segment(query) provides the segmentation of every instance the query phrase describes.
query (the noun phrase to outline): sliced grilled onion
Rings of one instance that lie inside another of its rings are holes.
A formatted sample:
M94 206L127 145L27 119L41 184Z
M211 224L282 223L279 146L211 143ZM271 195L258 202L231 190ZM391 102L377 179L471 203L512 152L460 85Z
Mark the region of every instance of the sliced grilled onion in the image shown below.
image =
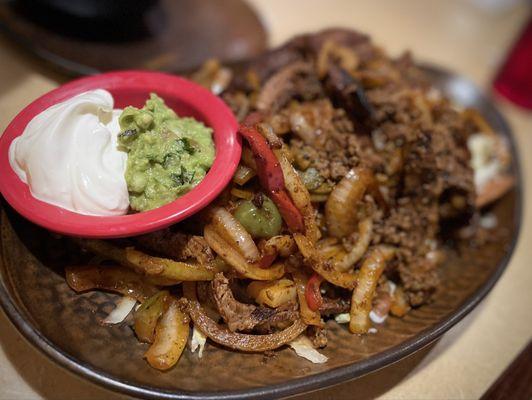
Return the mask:
M401 287L398 285L392 296L393 300L390 309L390 313L395 316L399 317L403 317L410 310L410 306L407 295Z
M290 114L289 119L290 126L292 131L300 137L306 144L313 145L317 137L315 127L311 126L304 114L298 111L295 111Z
M198 329L209 338L219 344L237 350L247 352L261 352L276 349L294 340L306 329L307 325L298 319L289 327L281 331L272 334L260 335L245 334L233 332L226 328L218 324L207 316L196 296L194 283L188 283L184 285L184 293L188 300L188 310L191 318Z
M105 290L122 294L133 298L141 302L154 295L158 291L156 287L146 282L144 278L130 269L120 266L104 266L89 265L85 266L66 267L65 272L67 284L77 292L82 292L96 289Z
M291 236L287 235L278 235L272 237L265 241L262 247L264 253L269 254L277 254L283 257L287 257L296 252L297 248L295 242Z
M207 337L199 330L194 326L193 328L192 335L190 343L190 349L192 353L196 352L197 349L198 351L198 357L202 359L203 352L206 345L206 343Z
M146 280L154 284L163 286L174 285L183 280L193 280L197 281L206 280L212 280L214 276L213 272L205 266L195 263L181 262L159 257L154 257L139 251L131 247L123 248L116 246L108 241L88 239L77 239L78 243L84 248L107 259L112 260L124 266L132 269L146 276Z
M355 231L357 224L357 205L362 199L368 187L372 182L373 178L371 173L368 169L362 168L357 168L349 171L339 183L335 186L326 203L325 209L325 213L328 231L332 236L339 238L346 237Z
M196 281L212 280L214 275L213 271L202 265L196 262L185 262L175 261L170 259L151 256L142 252L138 251L133 248L126 248L125 252L128 263L133 265L140 271L149 275L151 271L156 271L159 267L161 272L155 273L150 279L157 277L162 278L161 285L172 285L180 282L189 280Z
M284 274L285 269L283 264L276 264L266 269L261 268L257 265L250 263L226 241L223 239L211 225L207 225L204 229L204 235L205 239L211 248L227 263L235 269L238 273L247 278L257 280L272 280L281 278Z
M283 278L284 279L266 282L251 282L247 288L247 294L257 303L262 306L266 305L271 308L277 308L289 303L295 302L297 294L296 293L296 288L294 282L289 279Z
M260 253L256 245L251 236L237 219L229 212L224 208L218 207L212 210L212 226L218 235L222 237L231 247L235 249L249 262L257 262L260 258Z
M258 245L262 255L259 265L262 268L268 268L278 256L285 258L293 254L297 251L297 247L293 238L289 235L278 235L272 237L267 240L262 240Z
M335 270L333 266L323 259L315 247L308 239L306 236L297 233L293 235L299 249L305 260L313 270L323 277L324 279L333 284L348 289L356 288L357 282L358 271L350 272L344 272Z
M221 94L229 85L232 79L233 75L230 69L222 67L219 61L214 59L210 59L205 62L198 71L195 72L191 77L194 81L207 88L216 95Z
M352 268L362 257L368 248L371 240L371 236L373 225L372 218L367 218L358 223L358 229L359 237L357 242L349 252L335 262L335 269L342 271L346 271Z
M311 202L310 194L301 179L298 173L296 172L285 153L284 149L277 149L274 152L279 161L283 174L286 188L296 207L303 216L305 228L305 234L313 244L320 238L320 233L316 221L316 214Z
M170 296L168 291L160 291L145 301L136 311L134 317L134 330L139 340L143 342L152 343L154 339L156 326L158 321L165 311L167 307Z
M157 323L154 342L144 355L150 365L159 370L167 370L177 363L184 349L188 339L189 333L189 318L180 308L178 302L174 299Z
M394 249L380 245L372 250L365 259L360 270L357 285L352 294L350 315L349 330L353 333L363 334L367 332L370 327L370 321L369 316L372 306L372 301L374 297L378 281L384 270L387 261L393 257L394 253Z
M306 299L305 292L307 285L309 277L306 272L301 269L294 269L292 272L292 276L294 280L296 287L299 304L299 310L302 320L307 324L321 327L325 326L321 318L319 311L315 311L311 310L308 304Z

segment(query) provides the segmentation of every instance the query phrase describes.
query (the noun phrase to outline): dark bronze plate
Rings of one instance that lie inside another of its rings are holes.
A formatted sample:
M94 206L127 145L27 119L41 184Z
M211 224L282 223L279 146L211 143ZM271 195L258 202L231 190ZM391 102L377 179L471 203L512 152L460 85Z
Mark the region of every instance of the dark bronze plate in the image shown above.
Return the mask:
M4 205L1 218L0 301L11 321L30 342L59 364L76 373L111 389L140 397L177 399L208 398L228 398L251 399L280 397L317 389L357 377L388 365L431 343L464 317L483 299L503 272L509 260L518 236L521 217L521 179L515 146L509 127L492 102L467 80L438 68L424 67L433 81L448 96L463 106L473 106L480 110L497 132L506 137L511 146L517 186L490 210L498 216L500 241L478 248L470 248L451 256L443 269L442 287L431 304L411 312L403 319L389 318L376 334L357 336L349 334L346 328L329 321L330 334L328 347L322 352L330 358L326 364L316 365L296 356L290 349L283 349L267 358L260 354L245 354L223 350L209 343L202 359L186 350L177 367L163 374L151 368L141 357L147 346L138 342L128 325L104 327L98 323L111 309L116 296L95 292L78 295L68 288L62 275L62 265L74 261L78 255L69 249L68 241L57 238L24 220Z

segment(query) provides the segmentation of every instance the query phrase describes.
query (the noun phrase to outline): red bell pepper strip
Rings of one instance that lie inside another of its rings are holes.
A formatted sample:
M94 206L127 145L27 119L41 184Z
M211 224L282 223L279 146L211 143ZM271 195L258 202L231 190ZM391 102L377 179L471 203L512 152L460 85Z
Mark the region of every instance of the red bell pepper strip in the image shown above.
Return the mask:
M240 134L245 138L249 145L253 154L257 167L257 175L262 186L269 192L277 192L285 189L284 178L279 162L272 150L270 148L266 140L255 128L242 124L240 127Z
M239 132L247 141L252 151L257 167L257 175L262 186L268 193L272 200L277 206L284 220L291 231L296 232L300 232L304 231L304 222L303 217L300 212L295 206L292 200L289 196L286 190L283 173L277 158L269 146L266 140L255 127L248 124L250 120L254 125L260 121L260 115L253 113L240 125Z
M285 188L281 191L275 192L270 192L270 196L272 200L278 207L279 211L286 223L289 228L292 232L304 232L304 220L302 215L298 209L295 206L288 194Z
M315 273L309 278L305 290L305 299L309 308L313 311L318 311L323 303L323 299L320 290L320 286L323 280L321 276Z

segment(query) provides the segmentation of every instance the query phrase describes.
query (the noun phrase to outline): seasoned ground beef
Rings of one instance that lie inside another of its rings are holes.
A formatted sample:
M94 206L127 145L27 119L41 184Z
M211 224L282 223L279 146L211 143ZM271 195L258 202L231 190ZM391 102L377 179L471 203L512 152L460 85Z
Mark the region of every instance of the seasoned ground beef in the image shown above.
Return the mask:
M315 34L298 36L283 46L231 70L212 59L190 77L224 99L241 123L238 128L242 141L242 155L231 182L207 208L169 228L137 237L108 242L82 239L77 242L97 255L92 262L116 262L135 271L110 266L66 267L67 283L77 292L100 289L147 298L157 291L156 297L147 300L135 316L134 332L148 342L155 331L155 343L145 354L152 367L166 370L178 362L183 346L171 346L159 355L159 333L175 323L188 329L189 317L195 325L191 347L201 346L202 334L219 345L246 352L263 352L269 357L282 346L291 345L297 354L321 363L316 354L303 354L304 342L294 342L304 333L314 348L326 347L330 318L356 335L378 332L371 325L383 323L388 315L401 318L413 308L432 301L440 285L441 267L446 256L460 255L462 246L479 246L508 233L493 228L498 224L494 215L482 214L483 208L503 195L514 183L509 149L478 112L472 109L457 110L433 88L408 53L393 60L363 34L345 29L331 29ZM181 330L176 330L167 338L177 343ZM444 245L454 245L456 251L446 252ZM151 254L133 250L132 245Z
M362 166L372 169L389 209L373 206L371 198L365 198L374 221L372 245L387 244L397 248L397 259L388 266L387 275L403 286L412 306L417 306L427 301L438 286L438 267L442 258L432 256L439 250L442 226L456 221L465 224L474 209L475 193L466 140L472 129L460 114L431 87L408 53L396 59L389 58L364 35L349 30L333 29L313 35L302 35L249 65L244 76L254 77L229 89L224 95L239 116L258 107L265 116L265 120L289 147L295 168L299 170L314 200L319 217L323 211L322 200L351 169ZM255 102L257 98L270 104L269 108Z

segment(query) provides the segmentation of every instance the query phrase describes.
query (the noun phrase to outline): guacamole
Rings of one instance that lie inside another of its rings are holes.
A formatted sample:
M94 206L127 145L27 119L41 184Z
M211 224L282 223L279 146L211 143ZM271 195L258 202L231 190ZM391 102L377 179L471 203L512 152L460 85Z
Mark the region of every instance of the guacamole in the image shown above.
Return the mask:
M118 139L120 149L129 153L125 175L129 193L130 207L136 211L146 211L162 206L187 193L203 179L214 161L215 151L212 135L212 129L191 117L178 117L175 112L165 105L163 99L152 93L143 108L126 107L121 114L119 120L121 132Z

